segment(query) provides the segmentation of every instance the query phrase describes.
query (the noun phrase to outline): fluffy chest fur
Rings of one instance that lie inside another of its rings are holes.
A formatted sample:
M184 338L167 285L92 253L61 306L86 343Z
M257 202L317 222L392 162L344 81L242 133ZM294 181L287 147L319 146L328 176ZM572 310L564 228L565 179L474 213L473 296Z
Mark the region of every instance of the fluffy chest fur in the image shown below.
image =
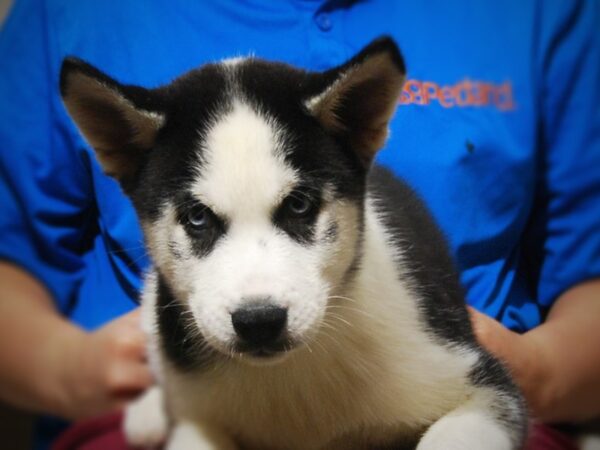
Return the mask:
M465 401L473 393L466 383L470 371L477 359L477 353L467 347L441 346L429 332L419 309L420 298L403 280L410 279L410 273L399 273L400 248L390 245L393 240L374 207L369 206L366 211L364 253L354 280L331 296L331 314L318 335L284 361L272 366L254 366L235 360L216 359L210 366L184 374L167 364L164 369L169 402L177 420L216 423L251 448L364 448L368 445L382 445L406 440L411 441L435 420ZM160 348L157 320L155 283L149 282L144 303L148 327L154 334L156 349Z
M374 41L344 65L319 74L252 58L205 65L160 88L148 89L120 84L87 64L73 59L65 61L60 80L65 105L94 149L106 173L116 178L136 208L154 266L146 281L142 303L145 328L150 337L149 357L160 383L129 409L125 426L131 444L152 446L168 438L168 450L299 449L356 449L416 444L419 450L517 450L524 436L524 406L505 369L475 342L455 267L440 232L415 193L389 172L371 164L385 140L405 74L404 62L395 44L386 38Z

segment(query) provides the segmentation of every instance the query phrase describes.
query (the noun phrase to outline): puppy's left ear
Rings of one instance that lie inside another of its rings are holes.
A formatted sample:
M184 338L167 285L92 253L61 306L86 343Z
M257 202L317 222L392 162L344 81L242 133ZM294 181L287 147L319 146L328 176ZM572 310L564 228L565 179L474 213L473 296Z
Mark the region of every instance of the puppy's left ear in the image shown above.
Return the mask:
M320 91L305 100L305 105L313 116L321 123L324 128L350 145L363 163L368 166L378 150L382 148L388 136L388 127L399 99L406 72L402 56L397 46L390 37L382 37L372 42L349 61L343 65L321 74L324 84L319 87Z
M165 120L164 114L158 110L154 92L140 87L123 85L78 58L67 58L63 63L60 82L60 88L63 101L70 115L88 142L94 149L98 160L106 173L117 179L126 190L136 173L146 153L154 146L157 135Z

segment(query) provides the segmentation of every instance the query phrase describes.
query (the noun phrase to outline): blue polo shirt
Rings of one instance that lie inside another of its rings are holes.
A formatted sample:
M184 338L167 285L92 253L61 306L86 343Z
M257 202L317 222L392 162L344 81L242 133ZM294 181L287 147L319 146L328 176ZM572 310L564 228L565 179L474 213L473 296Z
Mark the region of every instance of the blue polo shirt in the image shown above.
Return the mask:
M158 86L203 63L237 55L251 54L321 71L344 61L381 33L393 36L402 48L408 67L408 78L392 125L391 139L378 158L414 186L428 204L448 238L470 303L520 332L540 324L545 311L562 292L581 280L600 275L600 40L599 1L511 1L496 5L475 0L419 2L391 1L348 2L229 0L190 2L17 0L0 36L0 256L26 268L50 289L60 310L89 330L132 308L148 261L133 208L114 181L103 175L90 150L66 114L58 93L58 74L63 57L76 54L125 83Z
M388 33L400 44L408 66L408 76L391 129L391 138L378 160L406 179L426 201L448 238L470 303L520 333L539 324L553 301L572 285L600 274L600 1L550 0L487 2L477 0L385 1L244 0L182 1L17 0L0 36L0 257L22 266L47 286L61 312L89 330L136 306L141 274L149 264L134 211L116 183L102 173L90 150L65 112L58 91L59 69L64 56L76 54L124 83L155 87L200 64L233 56L250 54L320 71L342 63L375 37Z

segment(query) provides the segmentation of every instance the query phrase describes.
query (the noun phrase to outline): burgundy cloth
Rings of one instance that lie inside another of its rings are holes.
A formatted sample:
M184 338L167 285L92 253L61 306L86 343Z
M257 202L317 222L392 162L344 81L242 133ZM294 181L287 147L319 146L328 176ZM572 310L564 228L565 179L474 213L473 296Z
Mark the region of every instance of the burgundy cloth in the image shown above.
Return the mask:
M129 450L132 448L127 445L121 426L122 420L122 414L118 413L80 422L75 424L65 431L55 442L52 446L50 450Z
M548 426L541 424L535 424L530 427L527 445L525 450L578 450L579 447L574 438L570 435Z
M51 450L133 450L126 444L121 425L122 419L122 414L115 414L78 423L74 425L59 437L53 446ZM578 446L572 437L553 428L540 424L534 424L530 430L530 436L525 450L578 450Z

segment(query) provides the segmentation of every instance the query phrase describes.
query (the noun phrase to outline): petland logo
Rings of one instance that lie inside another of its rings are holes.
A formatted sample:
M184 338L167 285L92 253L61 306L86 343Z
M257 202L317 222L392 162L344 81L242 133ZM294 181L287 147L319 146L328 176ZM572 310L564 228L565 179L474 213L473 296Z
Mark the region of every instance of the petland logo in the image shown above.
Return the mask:
M498 84L475 80L465 79L453 85L440 85L434 82L410 79L405 82L399 103L403 105L417 105L426 106L436 102L444 108L465 107L483 107L492 106L501 111L509 111L517 108L514 100L512 83L508 81Z

